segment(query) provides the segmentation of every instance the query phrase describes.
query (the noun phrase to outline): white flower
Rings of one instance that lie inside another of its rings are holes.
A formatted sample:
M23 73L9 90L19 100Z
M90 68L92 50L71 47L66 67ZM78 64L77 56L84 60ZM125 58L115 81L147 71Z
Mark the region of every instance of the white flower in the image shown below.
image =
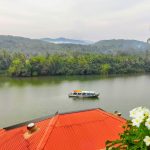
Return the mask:
M144 113L145 117L150 117L150 110L146 108L144 108Z
M144 121L145 117L145 116L144 112L139 112L136 114L136 118L140 119L140 120Z
M134 109L130 111L130 117L132 118L136 118L137 117L137 113L142 112L142 107L136 107L138 108L134 108Z
M148 118L145 123L145 125L150 131L150 118Z
M150 110L144 107L136 107L138 108L134 108L134 109L130 111L130 117L132 118L136 118L140 116L141 117L144 119L146 117L150 117Z
M132 125L135 126L139 127L143 120L144 119L139 118L136 118L132 119Z
M136 110L134 109L130 111L130 116L131 118L135 118L136 114Z
M146 145L146 146L150 146L150 137L149 136L145 136L144 141Z
M145 119L147 119L146 121L145 126L147 126L148 129L150 129L150 114L150 110L144 107L136 107L138 108L134 108L134 109L130 111L130 117L133 118L132 121L133 126L135 126L139 127L141 123L145 121ZM147 118L149 118L148 120Z

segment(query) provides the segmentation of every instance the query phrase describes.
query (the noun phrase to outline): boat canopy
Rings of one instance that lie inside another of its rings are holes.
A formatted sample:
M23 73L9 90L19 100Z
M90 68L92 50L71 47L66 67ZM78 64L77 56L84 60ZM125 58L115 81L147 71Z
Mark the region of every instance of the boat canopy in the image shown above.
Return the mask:
M80 90L75 90L72 92L79 93L83 91Z
M92 91L84 91L78 90L74 90L73 93L89 93L94 94L96 92Z

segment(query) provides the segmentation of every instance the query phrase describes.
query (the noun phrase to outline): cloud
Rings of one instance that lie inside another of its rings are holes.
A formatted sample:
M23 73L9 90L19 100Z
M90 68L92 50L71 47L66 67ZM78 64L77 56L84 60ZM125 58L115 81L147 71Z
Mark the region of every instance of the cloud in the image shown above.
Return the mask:
M136 39L145 40L150 34L148 30L150 24L149 20L150 16L150 0L125 0L127 1L121 0L54 0L12 0L0 0L0 22L1 26L0 31L1 34L10 34L23 36L36 37L56 37L63 36L73 38L96 40L114 38L132 38Z

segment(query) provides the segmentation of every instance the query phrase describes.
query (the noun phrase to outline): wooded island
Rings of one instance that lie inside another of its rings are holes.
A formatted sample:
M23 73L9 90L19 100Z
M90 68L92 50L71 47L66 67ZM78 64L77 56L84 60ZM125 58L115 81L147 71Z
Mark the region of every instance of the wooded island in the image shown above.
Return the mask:
M19 52L15 53L10 53L6 51L1 51L0 54L0 72L3 73L7 73L7 75L19 77L43 76L56 75L98 75L119 74L141 73L145 73L150 72L150 60L146 57L137 56L133 55L110 55L100 54L76 53L52 54L48 54L48 53L43 55L39 54L33 55L28 55L24 53Z

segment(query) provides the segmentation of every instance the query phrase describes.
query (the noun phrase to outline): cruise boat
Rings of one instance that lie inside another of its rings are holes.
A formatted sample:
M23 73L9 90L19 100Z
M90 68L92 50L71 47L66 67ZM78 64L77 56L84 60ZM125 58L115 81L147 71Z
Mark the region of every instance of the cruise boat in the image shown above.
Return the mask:
M69 94L68 96L71 97L87 98L98 98L99 94L100 93L96 93L93 91L86 91L78 90L74 90L70 93Z

